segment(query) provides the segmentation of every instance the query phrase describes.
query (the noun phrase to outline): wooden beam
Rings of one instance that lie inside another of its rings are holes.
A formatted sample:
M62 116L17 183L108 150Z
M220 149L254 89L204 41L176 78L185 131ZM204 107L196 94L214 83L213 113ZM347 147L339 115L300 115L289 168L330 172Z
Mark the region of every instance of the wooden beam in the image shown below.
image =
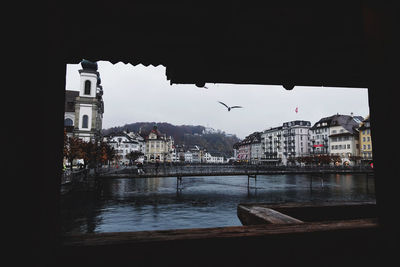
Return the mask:
M110 233L82 234L72 235L64 237L63 247L89 247L107 245L117 245L131 243L178 241L191 239L200 240L220 238L257 237L272 235L284 235L298 233L306 233L356 229L377 229L378 225L376 219L360 219L358 220L328 221L322 222L315 222L299 224L278 224L260 225L205 228L179 229L175 230L144 231L136 232L116 232Z
M239 219L241 220L242 224L246 225L269 224L300 224L304 222L297 219L269 208L259 206L247 207L239 204L237 210Z

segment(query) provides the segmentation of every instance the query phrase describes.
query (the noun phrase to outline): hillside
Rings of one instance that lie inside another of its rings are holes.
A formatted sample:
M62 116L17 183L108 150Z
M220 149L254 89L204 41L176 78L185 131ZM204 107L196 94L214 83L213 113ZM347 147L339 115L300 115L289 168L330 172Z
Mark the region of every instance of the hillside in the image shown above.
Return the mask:
M228 135L221 131L207 128L203 126L183 125L177 126L164 122L160 123L152 122L137 122L122 126L103 129L102 133L107 134L111 132L126 131L139 132L140 129L143 134L148 134L155 124L160 132L173 137L175 144L188 146L197 145L207 149L212 155L222 155L226 157L230 157L233 156L233 144L240 140L234 135Z

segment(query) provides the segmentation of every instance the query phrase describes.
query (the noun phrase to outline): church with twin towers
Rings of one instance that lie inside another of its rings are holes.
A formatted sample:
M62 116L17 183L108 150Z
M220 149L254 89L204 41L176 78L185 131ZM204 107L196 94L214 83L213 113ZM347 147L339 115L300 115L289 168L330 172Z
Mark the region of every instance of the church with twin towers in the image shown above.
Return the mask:
M101 136L102 122L104 110L103 93L100 76L97 63L82 59L81 64L82 69L79 70L80 78L80 86L79 91L69 90L65 90L65 102L64 125L67 135L76 137L86 142L92 142L99 141Z

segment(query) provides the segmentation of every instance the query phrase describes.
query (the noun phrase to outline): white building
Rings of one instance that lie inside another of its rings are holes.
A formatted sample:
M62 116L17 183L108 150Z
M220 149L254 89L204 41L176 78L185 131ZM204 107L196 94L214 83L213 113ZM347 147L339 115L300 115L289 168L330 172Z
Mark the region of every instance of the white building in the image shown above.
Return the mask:
M191 151L188 151L184 152L184 161L190 163L194 162L193 161L193 156Z
M262 162L266 164L277 165L281 164L283 159L283 126L271 128L263 131L261 135L261 148L263 152L262 158Z
M330 143L330 154L340 156L343 164L352 164L354 163L351 159L352 156L359 156L359 136L358 127L363 118L359 116L338 115L334 120L332 120L330 131L331 133L329 137Z
M310 128L310 134L311 154L327 154L340 156L343 164L345 162L351 163L350 158L352 156L358 156L358 133L357 128L363 119L361 116L345 115L335 114L321 119Z
M334 118L334 116L329 116L331 117L326 117L321 119L313 125L310 129L310 140L309 144L310 146L309 151L311 155L315 155L328 154L330 153L330 139L329 137L331 133L331 123Z
M213 156L208 152L206 152L204 153L203 162L208 163L219 164L223 164L224 162L224 157L220 156Z
M311 124L309 121L296 120L296 121L287 122L283 123L282 129L283 135L283 158L282 160L283 164L287 165L289 159L293 159L296 157L300 157L309 155L309 131Z
M138 133L131 132L127 131L122 132L126 134L130 137L130 138L138 142L140 150L141 153L145 154L145 138L144 138Z
M129 158L126 156L131 152L142 152L142 150L141 146L142 146L139 141L134 139L131 137L125 132L120 132L118 133L112 133L106 136L104 136L103 140L112 147L114 148L116 155L116 159L119 164L129 164L130 162ZM143 161L143 156L142 156L138 158L138 161Z
M86 141L90 141L99 140L101 135L100 132L102 128L102 122L104 110L104 105L102 97L103 93L103 89L100 84L101 82L97 64L83 59L81 63L82 69L79 70L80 76L80 87L79 91L74 91L66 90L66 97L64 121L64 124L69 136L74 136Z

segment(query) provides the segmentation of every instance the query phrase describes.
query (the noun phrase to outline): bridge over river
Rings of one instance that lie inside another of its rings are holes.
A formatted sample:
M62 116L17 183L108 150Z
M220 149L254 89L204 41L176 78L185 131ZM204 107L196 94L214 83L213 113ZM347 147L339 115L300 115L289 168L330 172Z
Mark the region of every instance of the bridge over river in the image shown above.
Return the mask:
M216 177L233 176L247 176L249 186L251 178L257 179L257 175L274 175L297 174L311 174L310 177L320 178L322 184L325 175L332 174L346 174L365 173L366 177L373 176L373 171L370 167L362 166L322 166L315 167L303 166L274 166L252 165L218 165L202 164L180 165L166 165L160 164L158 168L154 165L145 165L142 169L135 166L115 168L108 168L108 167L97 169L95 173L93 169L89 170L88 169L70 173L64 173L62 181L62 192L68 192L74 188L88 190L92 190L97 187L98 182L104 179L127 179L148 178L177 177L177 189L181 188L183 177L197 177L212 176ZM312 186L312 178L310 180L310 186Z
M361 173L372 174L373 170L369 167L359 166L345 166L335 167L331 166L321 167L302 167L296 166L292 167L284 166L280 167L252 165L190 165L166 166L160 165L157 169L153 164L140 169L133 167L128 167L120 169L115 169L104 171L99 174L99 178L146 178L169 177L178 177L215 176L246 176L256 178L257 175L298 174L330 174L339 173L343 174L348 173Z

